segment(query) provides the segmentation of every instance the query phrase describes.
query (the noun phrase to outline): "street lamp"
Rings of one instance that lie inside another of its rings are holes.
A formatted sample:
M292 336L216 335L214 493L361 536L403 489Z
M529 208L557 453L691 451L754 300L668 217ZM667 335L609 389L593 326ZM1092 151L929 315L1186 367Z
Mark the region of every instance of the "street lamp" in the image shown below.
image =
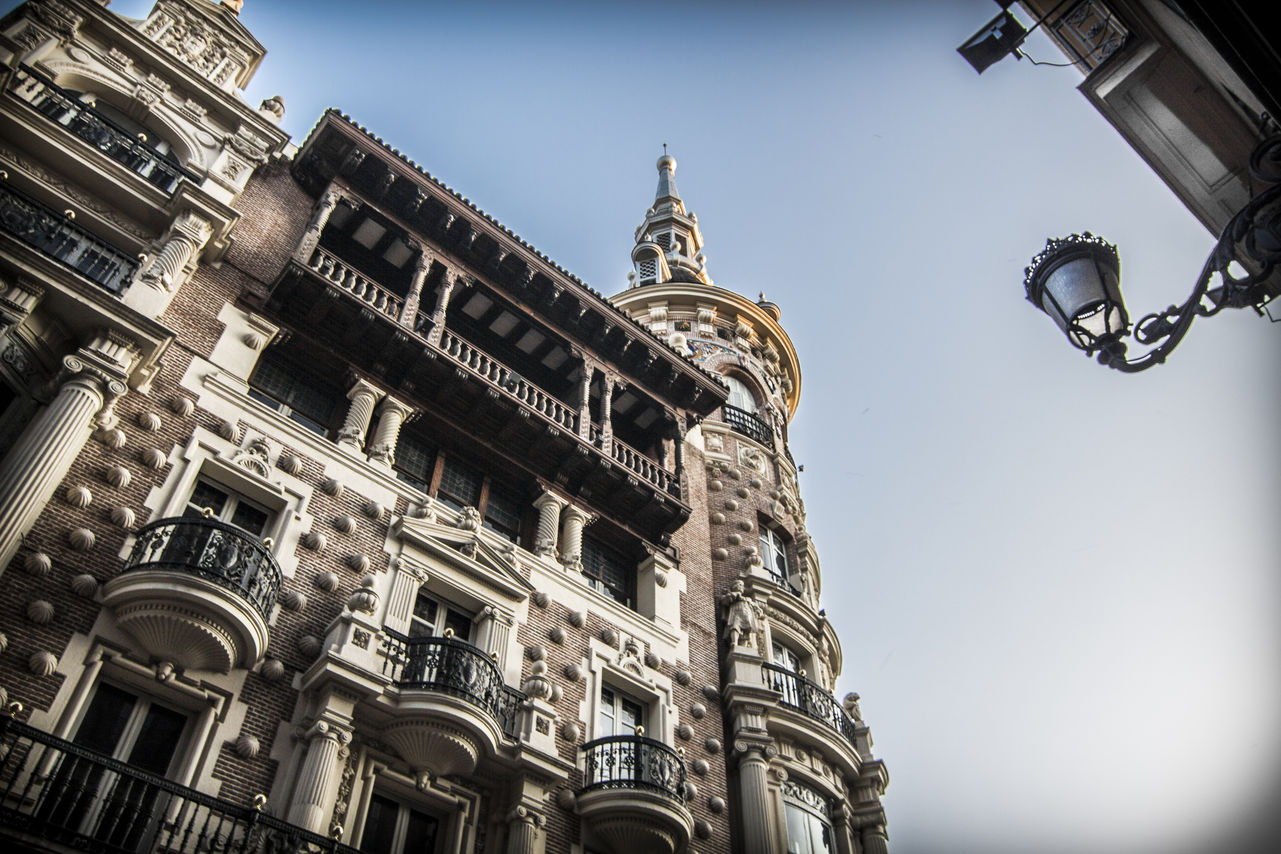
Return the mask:
M1205 263L1193 291L1184 304L1142 317L1133 327L1135 340L1153 348L1135 359L1126 359L1129 320L1120 290L1120 267L1117 247L1088 232L1050 240L1026 269L1024 282L1027 298L1056 322L1072 344L1111 368L1135 373L1163 362L1184 336L1196 316L1212 316L1224 308L1252 307L1262 315L1262 304L1281 294L1281 275L1272 275L1281 258L1281 134L1264 139L1250 156L1250 174L1269 185L1231 218Z

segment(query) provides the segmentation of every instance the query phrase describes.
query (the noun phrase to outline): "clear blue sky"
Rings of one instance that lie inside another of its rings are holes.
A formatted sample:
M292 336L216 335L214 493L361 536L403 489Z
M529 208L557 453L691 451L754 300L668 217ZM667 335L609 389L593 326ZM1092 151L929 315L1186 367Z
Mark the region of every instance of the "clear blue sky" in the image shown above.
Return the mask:
M979 77L954 52L997 8L990 0L878 3L362 3L247 0L241 19L271 51L247 96L285 95L287 127L299 142L327 105L340 108L605 294L625 288L633 230L651 200L663 141L680 161L679 188L701 223L716 284L776 301L803 361L803 400L791 434L824 575L825 601L845 646L840 691L856 690L892 779L886 802L893 854L1202 851L1276 801L1281 712L1279 365L1281 328L1242 311L1199 322L1168 364L1140 376L1116 375L1086 360L1022 296L1023 267L1048 237L1091 228L1121 246L1126 298L1134 317L1183 300L1214 241L1077 92L1078 73L1006 60ZM150 4L119 1L113 8L140 17ZM1059 60L1043 41L1028 48L1038 58Z

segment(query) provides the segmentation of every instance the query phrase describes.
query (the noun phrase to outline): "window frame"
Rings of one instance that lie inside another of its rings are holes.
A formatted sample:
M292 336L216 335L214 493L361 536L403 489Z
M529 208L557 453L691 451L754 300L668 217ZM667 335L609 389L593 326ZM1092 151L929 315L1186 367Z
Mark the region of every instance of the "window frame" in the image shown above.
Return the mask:
M835 854L838 849L835 827L831 814L831 800L815 787L788 778L779 789L783 810L783 825L787 854ZM806 831L803 848L793 836L793 815L802 820ZM814 800L821 802L822 807L811 802L801 794L810 794ZM822 843L815 845L816 830Z
M333 438L338 425L345 412L342 402L345 398L345 391L335 386L329 386L322 377L302 367L292 354L279 348L268 346L256 361L247 381L247 392L250 397L294 422L308 431L329 439ZM295 386L314 392L329 392L330 409L323 420L318 412L306 412L294 405L299 401L292 400L292 392ZM290 382L288 400L281 396L279 389L265 387L263 380L264 369L269 375L274 371L282 371Z
M603 541L585 532L582 537L580 560L582 564L581 572L591 589L609 598L620 605L634 611L638 610L638 567L628 558L624 552ZM603 562L616 557L624 579L621 585L611 583L594 567L589 567L589 544L591 545L593 562L599 561Z
M357 847L364 852L368 843L365 838L371 827L370 821L371 811L376 799L393 805L396 809L389 850L390 854L439 854L448 832L449 818L433 811L424 809L375 786L366 800ZM435 828L434 840L430 851L423 851L413 846L421 844L420 840L408 837L410 819L415 812L435 821Z
M764 571L772 582L794 594L800 596L803 592L791 581L797 573L790 547L791 541L784 530L765 520L759 520L758 546ZM782 565L781 571L778 566L780 561Z
M617 736L628 736L648 733L648 722L650 718L650 704L620 688L610 681L603 681L599 687L597 699L597 710L594 733L596 739ZM631 706L634 718L637 722L630 732L619 730L624 714ZM605 732L606 714L608 709L609 732ZM608 704L605 697L608 692L610 696Z
M425 587L419 587L410 611L406 635L411 638L424 637L450 637L472 644L476 628L475 615L445 599ZM418 602L429 602L437 609L431 621L418 615ZM461 620L467 620L467 629L465 635L459 635ZM424 626L429 629L426 634L415 634L415 626Z

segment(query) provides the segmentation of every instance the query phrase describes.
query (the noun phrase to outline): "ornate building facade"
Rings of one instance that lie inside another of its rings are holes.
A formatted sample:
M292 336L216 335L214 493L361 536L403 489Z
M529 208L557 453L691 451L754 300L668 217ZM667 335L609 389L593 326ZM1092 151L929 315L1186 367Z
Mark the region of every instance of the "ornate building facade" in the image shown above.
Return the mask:
M674 158L660 158L658 192L636 234L631 287L609 301L345 116L329 111L298 146L280 128L281 98L251 108L240 94L266 52L238 20L238 2L159 0L146 20L126 20L91 0L31 0L0 23L0 449L0 699L0 834L9 850L483 852L885 852L884 767L875 757L855 696L833 698L842 649L820 606L821 576L787 444L787 425L799 402L801 369L776 305L712 285L702 254L702 232L676 190Z

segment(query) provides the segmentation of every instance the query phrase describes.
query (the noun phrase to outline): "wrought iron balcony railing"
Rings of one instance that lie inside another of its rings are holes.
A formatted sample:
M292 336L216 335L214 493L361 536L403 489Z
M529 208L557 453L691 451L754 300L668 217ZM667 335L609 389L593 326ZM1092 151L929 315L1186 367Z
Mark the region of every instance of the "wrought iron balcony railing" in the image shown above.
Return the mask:
M821 686L798 674L777 665L767 663L762 665L762 675L766 686L782 694L781 703L819 721L844 737L851 746L855 745L856 728L854 722L832 695Z
M507 737L515 737L517 712L525 697L522 693L505 685L500 670L492 657L470 643L447 637L407 637L384 626L384 673L402 689L436 691L461 699L483 710L499 723Z
M268 619L281 585L281 570L267 546L251 534L233 525L212 519L179 517L158 520L142 528L123 570L164 570L196 575L236 593L253 605L264 620Z
M36 250L79 272L113 294L119 294L131 280L137 271L139 263L134 257L102 240L75 224L72 219L4 184L0 184L0 229Z
M241 806L176 783L49 734L6 716L0 716L0 840L11 835L77 850L123 854L237 854L272 851L294 854L358 854L357 849L275 818L255 806Z
M597 789L641 789L659 792L680 801L685 801L686 770L682 759L676 751L661 742L642 736L633 735L601 738L583 745L585 760L584 783L579 793Z
M767 423L753 413L726 403L723 410L726 423L735 431L748 437L772 449L774 444L772 431Z
M195 182L196 176L168 158L156 148L118 125L101 113L35 70L23 65L17 69L10 83L10 91L53 122L66 128L69 132L137 174L167 194L172 195L183 177Z

